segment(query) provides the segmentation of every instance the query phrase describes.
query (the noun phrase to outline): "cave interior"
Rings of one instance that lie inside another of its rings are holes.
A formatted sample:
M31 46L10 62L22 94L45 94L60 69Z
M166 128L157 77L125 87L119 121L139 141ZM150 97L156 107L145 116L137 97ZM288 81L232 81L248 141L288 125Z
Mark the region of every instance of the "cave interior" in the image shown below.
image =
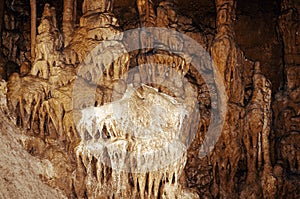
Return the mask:
M300 198L300 4L298 0L87 0L0 0L0 146L0 188L3 198L196 198Z

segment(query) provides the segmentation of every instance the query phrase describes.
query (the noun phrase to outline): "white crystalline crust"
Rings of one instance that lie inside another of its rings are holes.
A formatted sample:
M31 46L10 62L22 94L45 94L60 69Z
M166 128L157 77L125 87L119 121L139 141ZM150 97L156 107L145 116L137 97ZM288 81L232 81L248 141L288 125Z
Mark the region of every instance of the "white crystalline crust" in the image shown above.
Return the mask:
M160 183L169 184L163 192L168 196L167 191L181 190L178 181L187 159L186 152L186 147L180 140L182 122L186 114L185 106L169 96L158 92L159 91L149 86L143 85L140 90L136 90L131 86L129 86L124 96L121 100L99 107L92 107L82 110L82 117L77 125L77 129L80 134L82 141L76 150L77 160L81 160L87 170L87 177L90 190L94 190L96 195L107 194L107 190L112 189L121 198L129 194L131 196L157 198L161 188ZM96 172L92 165L96 160Z
M112 128L108 130L113 140L115 137L124 138L126 134L130 135L137 138L155 138L159 137L167 139L176 139L180 134L183 119L186 114L185 106L181 103L177 103L175 99L167 95L159 93L156 89L143 85L141 92L135 91L133 87L129 86L124 96L121 100L99 107L92 107L82 110L82 117L77 126L79 131L79 132L84 133L86 130L93 139L98 129L100 132L105 124ZM85 140L83 133L80 137Z

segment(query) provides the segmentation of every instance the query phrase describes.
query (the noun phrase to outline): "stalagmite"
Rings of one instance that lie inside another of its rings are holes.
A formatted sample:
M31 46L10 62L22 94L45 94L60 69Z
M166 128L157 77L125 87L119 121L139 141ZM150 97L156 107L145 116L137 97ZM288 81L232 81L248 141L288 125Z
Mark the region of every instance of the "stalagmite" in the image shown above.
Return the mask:
M48 1L44 6L41 2L13 0L5 2L3 14L0 5L0 27L2 38L0 53L0 77L9 81L0 80L0 108L22 131L15 137L36 160L41 160L41 165L44 169L40 176L43 182L58 190L62 190L68 198L247 198L298 198L300 155L299 151L300 111L299 107L300 99L299 18L300 8L296 1L282 0L281 12L277 11L278 1L270 0L263 4L254 1L250 4L240 0L197 1L171 0L156 1L152 0L123 1L105 0L82 0ZM278 68L275 77L284 76L285 80L276 95L272 95L271 89L276 90L280 82L274 81L274 69L280 65L280 58L284 59L284 72ZM278 38L265 38L275 32L276 17L280 14L278 25ZM0 177L0 186L10 183L9 179ZM269 59L277 59L278 65L270 67ZM0 135L6 137L7 126L3 126ZM263 28L269 28L269 22L275 26L267 32ZM31 21L27 21L31 7ZM250 7L259 5L259 9ZM263 37L255 37L256 33ZM36 19L39 23L36 29ZM32 58L30 63L30 49Z

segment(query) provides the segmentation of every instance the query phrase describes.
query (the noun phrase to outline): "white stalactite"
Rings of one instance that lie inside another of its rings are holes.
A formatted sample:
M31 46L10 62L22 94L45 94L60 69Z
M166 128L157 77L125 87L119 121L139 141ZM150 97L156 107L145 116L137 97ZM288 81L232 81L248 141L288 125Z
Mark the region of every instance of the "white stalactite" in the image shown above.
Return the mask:
M108 189L113 190L115 196L124 196L129 193L133 194L140 198L157 198L160 191L160 183L164 184L166 183L181 190L178 183L179 177L183 169L187 159L186 146L179 140L183 118L186 113L184 105L176 102L173 98L160 93L156 89L143 85L143 91L135 91L132 86L129 86L127 91L121 100L99 107L93 107L82 110L82 118L77 124L77 128L80 133L81 141L80 145L76 148L77 159L81 159L87 171L87 175L86 180L90 195L95 192L100 195ZM164 117L154 121L150 114L152 110L157 115ZM92 163L92 159L96 160L96 175ZM133 184L132 188L129 184L129 177L132 176ZM110 137L105 137L104 133L108 133ZM98 131L101 135L96 137ZM112 172L107 172L110 167ZM168 121L168 125L164 124Z

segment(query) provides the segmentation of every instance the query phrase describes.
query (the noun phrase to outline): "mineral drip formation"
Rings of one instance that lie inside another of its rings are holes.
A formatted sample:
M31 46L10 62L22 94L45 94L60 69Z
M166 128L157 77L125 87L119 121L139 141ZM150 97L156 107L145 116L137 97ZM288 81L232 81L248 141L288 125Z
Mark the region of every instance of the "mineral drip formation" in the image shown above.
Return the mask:
M87 108L81 111L82 116L77 126L78 132L80 132L81 141L76 150L78 165L82 164L86 169L85 183L87 184L87 192L88 196L93 197L104 195L110 198L126 198L130 197L143 198L157 198L160 193L164 193L166 198L170 198L171 194L187 198L192 198L196 196L191 193L182 192L178 182L186 161L187 149L185 145L180 139L182 131L182 125L186 112L184 105L178 102L173 98L167 95L159 93L158 90L144 85L140 91L135 90L130 86L122 99L113 103L96 108Z
M5 113L21 131L18 140L34 159L38 159L42 171L41 180L52 188L60 190L69 198L188 198L299 198L300 133L300 58L299 54L300 8L296 0L282 0L280 16L278 20L278 35L281 39L284 64L284 81L280 90L272 95L272 84L264 74L268 67L261 62L248 60L238 44L237 39L244 30L236 30L240 9L245 7L245 0L221 0L209 1L189 0L197 10L205 11L196 23L190 17L181 15L187 10L178 10L186 7L187 2L183 0L139 0L135 1L91 0L78 1L74 0L52 1L53 5L45 4L42 13L41 2L31 1L32 9L36 6L38 19L30 23L40 23L35 27L20 19L31 14L29 2L15 0L11 1L0 1L0 30L2 38L0 53L0 111ZM147 30L154 27L164 31L153 34ZM202 46L205 53L198 54L197 44ZM276 53L266 52L266 57L277 57ZM273 49L273 42L262 48ZM63 6L63 13L57 13L59 6ZM35 35L30 35L30 28L37 31ZM186 37L192 38L194 42L186 42ZM10 8L3 12L3 4ZM222 121L216 124L212 118ZM207 136L211 128L214 134ZM31 36L36 41L30 44ZM199 71L195 64L201 65Z

